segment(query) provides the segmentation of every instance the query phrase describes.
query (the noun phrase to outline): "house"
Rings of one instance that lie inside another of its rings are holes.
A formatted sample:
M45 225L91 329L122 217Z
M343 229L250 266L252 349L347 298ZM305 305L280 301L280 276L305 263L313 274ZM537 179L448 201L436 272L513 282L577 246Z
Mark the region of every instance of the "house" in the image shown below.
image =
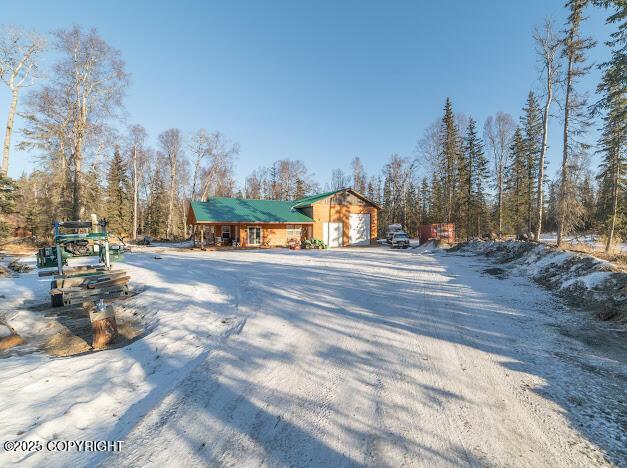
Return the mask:
M210 242L216 241L226 243L237 240L241 246L287 246L290 241L299 241L307 239L321 239L330 247L357 245L368 245L377 241L377 218L379 206L351 188L345 188L292 201L243 199L237 198L213 197L204 202L191 201L188 216L188 224L195 226L202 243L206 239Z

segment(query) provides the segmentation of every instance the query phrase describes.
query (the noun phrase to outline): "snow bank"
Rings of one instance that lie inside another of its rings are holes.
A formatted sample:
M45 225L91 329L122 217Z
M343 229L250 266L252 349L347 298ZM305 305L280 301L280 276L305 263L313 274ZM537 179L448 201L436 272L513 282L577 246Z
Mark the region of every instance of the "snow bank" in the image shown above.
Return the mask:
M627 321L627 273L621 271L609 262L584 254L560 250L543 244L515 241L500 242L496 241L472 241L458 245L453 251L464 253L485 255L494 259L497 263L508 264L565 299L571 304L585 307L594 312L603 320L613 319L622 322Z

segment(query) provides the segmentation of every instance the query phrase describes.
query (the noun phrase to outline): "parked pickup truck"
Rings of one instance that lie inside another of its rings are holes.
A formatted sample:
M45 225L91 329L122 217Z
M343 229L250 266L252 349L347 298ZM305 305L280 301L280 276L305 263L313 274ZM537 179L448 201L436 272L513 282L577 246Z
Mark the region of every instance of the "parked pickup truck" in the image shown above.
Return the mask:
M391 224L387 226L386 238L386 242L391 245L391 242L392 238L395 233L400 233L404 232L401 224Z
M410 240L408 235L404 232L396 232L398 233L394 233L391 239L391 247L394 248L408 248L410 245Z

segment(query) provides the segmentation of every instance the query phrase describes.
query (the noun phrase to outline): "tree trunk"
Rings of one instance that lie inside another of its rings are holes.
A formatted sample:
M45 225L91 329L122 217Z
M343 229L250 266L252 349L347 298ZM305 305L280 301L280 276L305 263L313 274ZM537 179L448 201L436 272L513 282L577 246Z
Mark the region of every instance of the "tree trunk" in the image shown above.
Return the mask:
M174 203L175 175L176 177L176 162L175 160L171 167L170 188L168 215L167 223L166 236L169 240L171 238L172 232L173 213Z
M75 152L81 150L75 150L74 159L73 183L72 194L72 216L74 220L79 220L81 216L81 209L80 205L81 197L81 183L80 179L81 169L81 160L82 156Z
M114 309L112 305L107 305L104 311L98 311L92 303L88 305L85 304L84 307L89 313L92 326L92 347L96 349L105 347L114 342L118 335L117 325L115 318Z
M192 188L191 197L191 201L193 201L196 199L196 195L198 176L200 165L201 158L197 156L194 166L194 170Z
M10 144L14 121L15 112L16 110L18 98L18 88L14 88L12 91L12 98L10 106L7 120L5 136L3 148L3 153L1 171L0 169L2 175L7 176L8 172L9 156L10 148Z
M477 230L478 238L480 239L482 238L481 231L481 215L478 211L477 216Z
M181 204L181 215L183 223L183 229L184 237L186 240L188 235L187 224L187 209L185 201Z
M503 171L501 167L498 176L498 232L500 236L502 229L502 224L503 192Z
M618 197L620 174L620 162L621 164L620 155L617 150L616 158L613 181L612 196L612 212L609 231L607 237L607 242L605 251L609 252L610 249L613 242L615 228L618 209Z
M137 239L138 213L138 185L137 162L137 149L135 145L133 148L133 236L133 240Z
M562 240L564 226L566 213L564 203L566 195L566 188L568 173L568 137L570 102L570 97L572 86L572 59L569 59L568 65L567 78L565 101L563 136L563 155L561 171L561 176L558 205L558 221L557 246L560 247Z
M536 225L535 240L539 242L542 227L543 207L543 189L544 167L548 136L548 124L550 112L550 107L552 99L552 76L550 72L547 72L547 90L548 94L544 109L543 118L543 128L542 145L540 157L539 166L537 189L538 190L536 211Z
M472 193L472 174L473 160L470 156L468 167L468 180L467 178L468 185L468 189L467 194L468 198L467 215L467 240L470 240L471 233L472 219L473 206Z
M532 239L533 233L532 225L533 195L533 185L532 174L528 172L528 188L527 186L528 194L528 198L527 202L528 206L527 218L528 222L527 231L528 239Z
M74 170L72 199L72 213L73 219L78 220L81 218L81 179L82 157L82 147L84 134L87 123L87 110L85 100L83 97L80 110L79 120L75 125L76 136L73 154Z

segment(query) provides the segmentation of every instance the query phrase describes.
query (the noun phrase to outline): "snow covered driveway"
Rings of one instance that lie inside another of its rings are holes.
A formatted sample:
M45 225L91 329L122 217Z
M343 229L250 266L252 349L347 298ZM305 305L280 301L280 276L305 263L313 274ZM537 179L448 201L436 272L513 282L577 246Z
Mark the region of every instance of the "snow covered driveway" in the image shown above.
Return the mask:
M480 258L450 254L370 248L323 251L283 251L163 252L159 261L147 253L129 255L128 268L135 282L149 287L139 298L154 308L157 319L150 335L126 348L62 360L67 368L117 362L116 372L132 372L136 389L129 390L123 374L113 377L107 388L112 401L104 401L105 411L117 410L113 421L74 410L46 417L55 424L55 437L125 440L121 454L63 453L20 459L27 463L99 462L108 466L321 466L390 466L465 465L583 466L625 463L625 355L572 337L587 323L581 314L569 313L546 293L522 278L486 275ZM36 406L15 397L21 411L44 412L45 400ZM168 364L155 363L151 350L156 347ZM67 385L72 399L81 383L77 379ZM215 321L239 324L221 332ZM13 414L7 408L0 415L4 421ZM84 436L75 428L82 417ZM0 360L0 374L10 362ZM151 385L143 389L141 376Z

